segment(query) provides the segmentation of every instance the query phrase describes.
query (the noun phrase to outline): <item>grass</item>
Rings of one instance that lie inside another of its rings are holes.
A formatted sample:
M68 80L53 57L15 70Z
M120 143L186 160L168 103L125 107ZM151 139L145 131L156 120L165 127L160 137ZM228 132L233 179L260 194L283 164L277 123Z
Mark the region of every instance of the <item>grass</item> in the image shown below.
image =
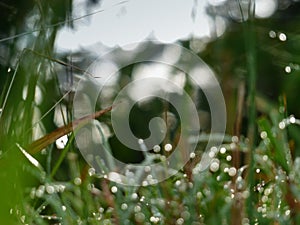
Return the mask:
M194 225L211 224L300 224L300 160L295 151L296 147L291 137L297 136L297 132L294 128L300 124L298 119L288 115L285 94L275 103L258 93L256 85L258 68L256 47L259 41L255 35L257 27L252 20L244 23L245 62L247 74L246 85L248 96L246 100L247 110L248 132L240 132L238 137L228 132L221 146L211 148L210 153L212 160L207 170L199 172L198 159L201 155L202 147L206 142L205 138L199 141L196 155L192 156L188 164L175 175L160 183L147 186L134 187L121 185L106 179L107 174L99 174L85 162L74 142L74 134L70 126L78 123L80 127L85 120L97 119L110 125L107 115L111 108L77 121L72 121L72 109L69 103L72 96L72 90L63 91L58 80L62 70L80 73L84 70L56 57L53 45L57 31L56 27L46 26L49 21L57 22L49 9L40 2L35 13L41 17L36 20L38 35L31 32L25 34L30 36L26 48L18 48L18 41L14 38L12 46L11 62L16 61L15 65L6 68L7 82L2 91L1 101L0 134L0 178L1 182L0 193L0 224L171 224L190 224ZM64 109L59 112L65 124L59 128L53 121L55 109ZM68 135L68 141L63 149L58 149L54 142L63 135ZM146 157L157 160L164 160L153 153L147 153ZM113 147L107 139L104 144L108 148ZM238 151L239 161L237 165L234 159ZM37 99L36 92L40 92L42 99ZM241 123L240 128L245 128L245 124Z

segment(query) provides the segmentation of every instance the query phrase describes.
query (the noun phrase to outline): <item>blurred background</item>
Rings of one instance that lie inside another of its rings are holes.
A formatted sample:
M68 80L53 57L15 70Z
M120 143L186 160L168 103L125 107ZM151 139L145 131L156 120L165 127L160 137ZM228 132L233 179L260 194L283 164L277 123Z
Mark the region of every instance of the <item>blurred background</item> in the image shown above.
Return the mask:
M230 135L246 135L248 119L247 100L242 100L239 104L243 91L248 92L247 80L249 75L246 63L247 36L255 37L255 48L257 77L257 117L268 113L274 109L278 110L278 102L283 102L282 112L300 117L300 109L298 103L300 80L300 2L296 0L256 0L254 6L254 15L249 15L249 0L234 1L230 0L193 0L187 1L173 0L155 1L139 0L118 1L98 0L79 0L25 1L2 0L0 4L0 89L1 97L0 138L1 180L8 182L0 187L4 199L0 216L6 217L10 208L22 199L23 185L38 181L34 178L15 172L17 167L26 174L21 164L25 162L15 143L25 146L72 120L72 99L78 82L86 69L93 69L93 74L108 74L120 65L116 62L122 62L122 57L137 57L144 52L137 42L148 40L181 45L198 55L215 74L222 88L225 100L227 113L227 124L226 133ZM109 106L122 87L134 80L144 77L166 77L187 90L192 97L199 111L202 132L209 132L210 128L209 106L203 91L198 88L181 72L160 64L141 64L137 63L123 68L113 77L102 77L97 81L105 83L104 93L95 108L100 109ZM149 135L148 124L152 116L163 116L167 112L170 126L168 140L175 140L179 121L175 110L159 99L150 99L135 106L132 112L131 128L138 138L145 138ZM109 141L111 149L117 158L125 162L140 162L144 155L134 152L130 153L113 135L108 115L101 118L101 125ZM50 148L44 149L36 157L49 171L59 156L59 150L64 148L69 137L65 136ZM300 129L292 126L288 131L293 142L293 155L300 155ZM109 62L97 62L98 58L113 49L119 49L122 54L113 56ZM177 61L181 54L166 48L154 51L153 56L163 53ZM245 32L243 24L253 17L254 26L253 33ZM68 180L68 170L55 175L58 180ZM236 127L237 117L241 117L239 131ZM208 73L202 68L196 68L200 73ZM97 68L88 67L96 61ZM243 109L241 114L237 113L239 105ZM131 94L133 99L139 92ZM131 55L133 48L137 54ZM19 193L14 195L4 193Z

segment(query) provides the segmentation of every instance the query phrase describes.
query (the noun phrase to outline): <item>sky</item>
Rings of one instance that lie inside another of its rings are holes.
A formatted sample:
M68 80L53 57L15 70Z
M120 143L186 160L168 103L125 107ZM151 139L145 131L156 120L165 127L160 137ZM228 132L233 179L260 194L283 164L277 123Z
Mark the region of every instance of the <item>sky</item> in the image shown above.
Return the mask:
M102 0L101 3L92 7L87 12L86 5L86 0L73 0L73 18L77 18L89 14L94 14L74 21L74 29L66 27L59 31L56 45L59 50L74 51L81 49L100 43L108 47L123 46L127 44L134 43L147 39L156 39L164 43L172 43L179 39L185 39L190 37L197 38L201 38L210 36L210 30L212 27L212 21L205 11L205 7L209 4L216 6L223 4L226 0L124 0ZM255 6L256 17L262 18L271 16L277 8L277 0L255 0L256 8ZM217 17L217 21L218 35L222 35L226 28L226 20L221 17ZM229 3L232 17L238 17L239 13L236 1L232 1L232 8Z
M141 41L148 38L153 38L165 43L173 42L179 39L183 39L192 36L201 37L209 35L209 17L204 13L206 1L198 1L195 19L191 17L194 4L194 0L138 0L130 0L119 5L120 1L110 0L104 0L101 5L93 8L93 12L104 9L103 11L75 22L75 29L67 28L62 29L58 34L57 45L60 48L73 50L92 45L99 42L109 47L120 46ZM81 14L85 12L82 0L75 0L74 5L75 12L73 17L83 16Z

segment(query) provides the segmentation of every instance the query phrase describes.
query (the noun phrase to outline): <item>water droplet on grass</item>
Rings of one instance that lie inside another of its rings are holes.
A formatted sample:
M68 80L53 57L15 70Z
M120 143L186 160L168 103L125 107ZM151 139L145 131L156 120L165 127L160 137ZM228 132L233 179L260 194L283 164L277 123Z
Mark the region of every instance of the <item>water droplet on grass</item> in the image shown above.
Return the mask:
M237 136L232 136L232 142L234 143L238 143L239 139Z
M54 187L51 185L47 185L46 188L46 192L49 194L53 194L55 191Z
M138 198L138 194L137 193L133 193L131 196L132 199L135 200Z
M89 168L88 171L89 176L91 176L95 175L96 172L94 168Z
M276 32L272 30L270 31L269 32L269 37L272 38L276 38Z
M230 155L226 156L226 160L229 161L233 160L232 159L232 157L233 156Z
M286 66L284 70L285 70L286 73L291 73L292 70L290 66Z
M267 138L267 132L265 131L263 131L260 133L260 137L263 139Z
M155 145L153 148L153 150L155 153L159 153L161 149L161 148L159 145Z
M200 199L203 197L203 194L200 192L197 192L196 196L199 200Z
M121 206L121 207L122 210L126 210L128 207L129 206L125 203L124 202Z
M43 196L45 191L45 187L46 186L43 185L39 186L39 187L36 192L36 196L39 198Z
M220 153L223 154L225 154L227 150L226 149L225 147L221 147L220 149Z
M279 33L278 37L280 41L284 42L285 40L286 42L287 38L286 34L282 33Z
M151 171L151 167L149 166L145 166L144 169L145 172L148 173Z
M179 181L178 179L175 183L176 186L179 186L181 183L180 179Z
M80 185L82 181L80 181L82 180L78 177L74 179L74 184L76 185Z
M283 121L282 120L279 124L279 128L282 129L284 129L286 127L286 123Z
M295 119L294 115L291 115L289 118L290 123L292 124L296 123L296 117Z
M138 205L137 204L134 208L134 212L136 212L136 213L141 211L141 207Z
M168 145L167 143L164 147L165 151L169 152L170 151L172 150L172 145L168 143Z
M213 172L217 172L219 169L220 164L219 160L214 160L211 164L210 166L210 170Z
M105 212L104 211L104 208L101 207L97 210L101 213Z
M143 213L139 212L135 214L135 218L136 222L140 223L144 222L145 218L145 215Z
M111 188L111 192L114 193L115 193L119 190L118 189L116 186L112 186Z
M228 172L229 176L235 176L237 171L235 167L230 167L232 168L229 168Z
M190 152L190 157L191 159L195 158L196 155L193 151L191 154Z
M150 222L155 223L153 224L157 224L160 220L160 218L159 217L151 216L150 218Z
M185 224L184 223L184 219L182 218L180 218L176 220L176 224L179 225Z

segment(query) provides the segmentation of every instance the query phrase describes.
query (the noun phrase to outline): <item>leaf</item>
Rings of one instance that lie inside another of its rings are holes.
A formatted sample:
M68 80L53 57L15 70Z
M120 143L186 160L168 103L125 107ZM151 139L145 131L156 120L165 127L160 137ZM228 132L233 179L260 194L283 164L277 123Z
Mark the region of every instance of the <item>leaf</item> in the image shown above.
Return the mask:
M66 125L58 128L52 132L44 136L30 144L29 146L25 148L30 154L34 154L40 151L57 140L59 138L71 132L76 128L87 123L93 119L97 118L108 112L112 110L113 106L104 109L96 112L93 114L86 116L83 117L74 121L73 121Z

